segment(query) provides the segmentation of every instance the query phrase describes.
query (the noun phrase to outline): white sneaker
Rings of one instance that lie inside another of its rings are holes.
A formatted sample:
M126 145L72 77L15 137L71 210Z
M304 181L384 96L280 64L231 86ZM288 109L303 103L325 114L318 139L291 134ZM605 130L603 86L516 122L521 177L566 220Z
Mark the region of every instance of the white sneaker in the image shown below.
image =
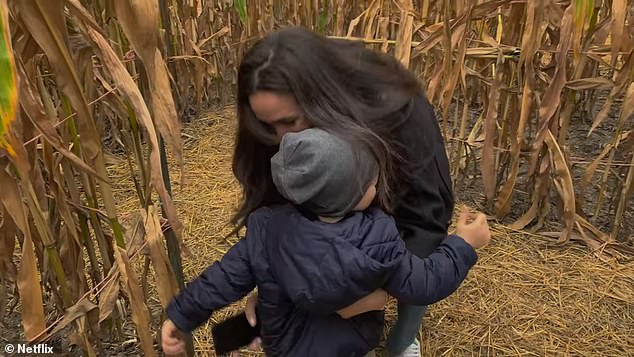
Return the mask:
M402 353L394 357L421 357L420 347L420 343L416 338L413 343L406 348Z

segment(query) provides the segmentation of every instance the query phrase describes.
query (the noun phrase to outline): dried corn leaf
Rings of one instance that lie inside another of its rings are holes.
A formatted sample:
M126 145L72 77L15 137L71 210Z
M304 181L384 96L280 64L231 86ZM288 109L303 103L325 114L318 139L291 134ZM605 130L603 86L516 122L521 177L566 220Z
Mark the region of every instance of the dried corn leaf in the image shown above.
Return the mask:
M34 0L32 1L20 1L16 2L19 12L24 24L37 43L44 51L50 64L54 68L56 75L56 80L61 90L67 95L78 114L77 124L81 135L81 144L89 164L94 165L94 161L101 151L100 138L96 128L76 70L76 66L72 59L67 45L68 39L63 12L63 0Z
M26 213L18 187L15 181L11 179L3 168L0 172L0 187L2 187L2 194L0 198L8 214L10 214L16 224L24 234L24 240L22 244L22 255L20 264L17 274L17 284L21 299L22 307L22 323L27 340L31 340L41 333L46 327L43 306L42 294L34 246L30 231Z
M609 152L614 148L614 144L607 144L602 151L592 162L586 169L583 177L581 183L581 188L584 189L588 184L592 178L598 166ZM617 143L620 142L621 138L617 138Z
M139 215L133 218L133 222L130 226L126 228L126 249L129 256L135 254L138 250L142 248L144 244L145 230L143 222L143 216Z
M167 216L180 241L180 237L182 226L171 198L165 186L160 165L158 137L155 130L153 122L148 109L138 88L131 77L106 40L98 32L86 27L87 33L95 45L97 52L105 67L110 73L112 78L116 84L119 91L130 101L132 109L140 123L145 127L148 132L148 137L150 144L150 177L152 185L160 197ZM185 247L184 249L186 253L191 254Z
M549 130L545 139L545 141L549 149L551 160L552 158L556 179L555 184L558 185L558 190L563 203L563 213L565 228L562 232L558 242L562 243L568 241L571 233L574 228L576 210L575 201L574 188L570 171L564 155L552 132Z
M197 45L198 48L203 48L207 42L212 41L220 37L227 35L230 31L229 27L225 26L221 28L221 29L214 33L210 36L200 41Z
M532 111L532 106L534 97L535 77L534 59L536 55L538 42L534 39L541 39L546 27L542 12L543 0L538 0L527 3L526 16L526 22L522 36L522 49L519 61L519 67L524 66L525 70L525 78L523 86L520 113L515 135L511 135L511 158L510 171L500 192L495 204L496 215L501 218L508 214L510 210L513 194L519 172L520 160L520 149L522 141L525 135L525 130L530 118Z
M474 18L479 18L485 16L489 16L493 13L499 8L513 2L512 0L496 0L492 1L481 2L474 7L472 13Z
M550 84L544 93L539 110L539 126L534 140L529 171L529 175L532 176L536 167L538 156L542 146L552 119L555 114L560 107L562 91L566 82L566 69L568 65L568 54L571 44L571 39L573 24L573 19L574 3L571 3L566 10L561 21L561 33L557 47L557 52L555 56L557 65L556 64L555 74Z
M620 230L624 212L626 208L630 202L630 198L634 189L634 155L630 155L632 156L625 180L622 186L615 214L615 219L612 234L613 237L617 237Z
M500 52L497 62L494 83L490 90L489 95L487 110L484 123L485 127L485 137L482 155L483 159L481 163L481 169L486 199L491 201L495 195L496 183L494 147L497 137L497 129L498 109L500 97L500 90L502 75L501 66L503 62L502 54Z
M17 271L13 262L13 256L15 249L16 237L18 233L18 229L10 215L6 212L2 201L0 201L0 221L0 277L14 281ZM0 304L0 309L3 309L1 307L6 305Z
M18 185L16 181L10 177L7 171L10 167L7 165L5 160L0 168L0 187L2 187L2 193L0 196L0 201L5 208L4 214L8 214L17 227L25 236L30 234L30 228L28 219Z
M135 50L139 55L146 69L149 79L152 111L156 126L174 154L183 175L182 158L181 124L178 119L169 81L168 71L160 50L158 46L159 32L158 0L134 1L128 0L114 2L115 13L120 24Z
M416 45L412 52L412 60L422 55L426 54L433 48L442 40L442 36L444 29L444 23L438 23L428 27L429 28L425 29L431 33L421 42ZM456 19L456 22L460 21L460 19Z
M628 70L634 66L634 49L629 54L620 72L617 74L614 86L610 92L602 108L595 118L589 131L588 136L608 117L610 110L615 99L625 88L631 82L630 73Z
M178 285L176 281L174 273L171 268L165 249L162 243L164 240L160 224L157 210L154 205L149 205L147 214L142 208L141 212L145 223L145 231L147 235L147 241L149 248L152 262L157 278L160 283L157 286L160 302L164 309L169 303L178 291Z
M0 149L6 150L9 155L15 157L16 153L9 140L9 136L12 136L11 131L11 127L14 120L18 101L17 84L14 61L11 43L6 0L0 1L0 74L0 106Z
M347 31L346 37L352 37L354 33L354 31L365 15L366 11L364 11L358 16L350 21L348 28L348 33Z
M395 53L396 60L397 58L405 68L409 68L409 65L412 47L413 23L413 6L411 0L398 0L401 16L401 23L398 28Z
M19 66L20 75L22 79L20 83L20 95L21 97L20 104L22 108L31 122L38 130L42 135L43 138L59 152L71 161L74 165L92 175L104 180L106 179L99 176L93 168L85 163L83 160L66 148L56 131L52 122L51 118L44 113L43 105L35 95L29 79L23 68Z
M101 139L99 135L80 80L76 70L77 66L73 61L69 51L67 30L63 10L63 0L53 0L45 2L41 0L16 2L16 6L25 26L38 44L44 51L50 64L56 72L56 82L63 93L67 96L78 115L76 122L81 139L79 141L86 164L93 165L99 175L103 178L108 177L101 147ZM117 217L117 210L111 186L103 180L99 186L103 202L116 239L122 245L123 239Z
M5 316L7 311L8 303L7 305L8 299L8 288L9 282L4 277L0 276L0 324L6 325L5 318Z
M621 113L621 116L619 120L620 122L624 122L630 118L634 113L634 82L631 82L626 92Z
M66 310L61 320L49 334L49 336L53 336L66 327L74 321L79 318L87 315L93 310L99 307L93 303L89 299L84 298L71 307Z
M374 26L375 20L381 9L382 1L380 0L372 0L372 2L366 7L364 19L364 38L369 39L374 39L375 35ZM397 35L397 39L402 38Z
M625 27L627 10L626 11L627 4L627 0L612 0L612 10L611 14L612 18L612 27L611 40L612 44L611 61L613 67L617 60L618 54L620 47L623 42L624 30ZM629 26L632 26L631 22Z
M103 322L106 319L111 315L114 309L116 301L119 296L120 290L120 274L118 269L115 264L111 269L106 279L105 287L99 296L99 323Z
M445 74L448 78L441 93L441 100L440 104L443 109L444 107L444 116L447 117L450 103L454 95L455 89L459 78L462 73L462 64L464 63L465 59L466 44L465 39L467 24L461 24L453 29L451 40L451 48L458 47L458 55L451 71Z
M141 346L145 356L156 356L153 346L153 339L149 328L150 324L149 312L145 302L145 298L135 271L130 262L124 249L115 245L115 257L120 274L121 281L130 300L132 319L136 327L137 333L139 337Z
M35 248L30 234L25 236L22 247L22 254L20 266L18 270L17 283L21 298L22 323L27 340L35 339L46 328L41 287L35 254Z
M18 232L18 228L11 217L6 211L1 201L0 202L0 226L0 323L5 323L4 319L8 306L8 295L7 288L15 283L17 275L17 269L13 261L13 255L15 251L16 236Z
M548 185L550 166L549 161L542 158L539 172L536 181L536 188L533 193L531 206L527 212L516 221L508 226L512 229L521 230L528 226L537 216L538 210L543 197L548 190Z
M336 19L335 30L335 35L338 36L342 36L344 35L345 27L344 29L345 21L345 16L346 18L344 7L344 1L346 0L337 0L336 3L336 11L335 15Z
M609 88L613 86L613 83L609 79L602 77L595 77L593 78L584 78L568 81L565 86L570 89L577 91L592 89L598 89Z
M58 241L60 241L59 250L60 259L72 289L73 296L81 296L86 292L87 288L86 275L84 269L84 265L82 245L78 243L78 236L75 230L76 224L72 223L66 223L60 226L57 236ZM62 217L66 221L69 217Z
M580 57L581 48L582 44L582 37L584 34L584 29L588 26L593 13L594 7L594 0L577 0L573 2L575 6L573 19L574 25L572 36L572 48L574 52L575 56L575 61L577 64Z
M434 67L434 74L427 87L427 94L429 102L433 102L436 96L436 94L444 73L442 69L444 65L442 61L437 61Z
M577 214L575 214L575 220L583 229L587 230L594 235L597 239L603 243L605 243L611 241L610 237L606 234L602 232L584 218L581 216Z
M634 154L632 154L631 162L627 172L625 180L622 185L615 214L615 219L612 232L613 238L617 236L620 230L624 211L629 204L631 195L634 188ZM627 119L631 117L634 113L634 82L632 82L628 88L624 100L622 109L617 127L617 132L621 129ZM623 136L623 140L632 133L629 131ZM618 141L614 146L618 147ZM631 148L628 149L631 153Z

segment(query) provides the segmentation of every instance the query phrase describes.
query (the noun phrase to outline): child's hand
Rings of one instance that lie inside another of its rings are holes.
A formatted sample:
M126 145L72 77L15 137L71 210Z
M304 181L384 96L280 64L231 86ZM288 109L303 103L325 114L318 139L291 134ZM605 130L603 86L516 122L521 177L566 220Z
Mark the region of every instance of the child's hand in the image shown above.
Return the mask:
M167 319L163 325L161 334L162 348L165 354L170 355L177 355L185 352L186 349L183 334L174 324L171 320Z
M463 208L458 220L456 230L456 234L462 238L475 249L481 248L489 244L491 238L491 234L489 228L486 217L483 213L470 214L467 208Z

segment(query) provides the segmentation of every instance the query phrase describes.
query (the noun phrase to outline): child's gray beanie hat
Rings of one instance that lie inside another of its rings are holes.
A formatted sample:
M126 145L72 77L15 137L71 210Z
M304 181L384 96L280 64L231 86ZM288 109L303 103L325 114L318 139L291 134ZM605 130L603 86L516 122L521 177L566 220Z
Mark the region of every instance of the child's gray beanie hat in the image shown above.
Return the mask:
M376 161L370 152L365 150L359 150L355 153L350 144L335 135L318 128L310 128L294 133L288 133L283 136L278 151L271 159L271 170L273 181L281 195L293 203L304 207L318 215L328 217L342 217L354 209L363 197L373 179L378 172Z

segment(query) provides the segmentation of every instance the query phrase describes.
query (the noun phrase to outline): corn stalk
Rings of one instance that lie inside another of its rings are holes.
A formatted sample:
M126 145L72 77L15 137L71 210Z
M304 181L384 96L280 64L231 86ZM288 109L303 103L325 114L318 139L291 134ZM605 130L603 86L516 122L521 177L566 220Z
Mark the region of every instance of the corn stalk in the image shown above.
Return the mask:
M23 254L16 270L2 269L1 279L15 281L20 293L23 327L27 338L32 342L46 340L67 326L72 326L77 338L72 338L88 355L95 356L100 345L95 343L101 324L113 317L117 300L129 301L133 319L146 356L154 354L146 297L141 288L138 276L130 262L148 242L151 248L149 257L161 280L174 281L174 272L169 265L157 214L151 200L153 192L158 194L166 217L175 234L176 242L180 242L180 224L170 195L163 180L159 146L159 135L167 138L171 152L179 160L181 155L180 130L164 60L160 54L158 13L146 17L145 27L141 29L130 27L130 19L126 18L108 26L97 19L77 0L45 2L34 1L2 1L2 42L0 57L4 75L1 88L2 122L0 133L0 180L3 186L2 211L3 247L14 247L18 240ZM136 186L141 212L138 217L147 221L144 229L129 223L127 237L118 210L105 158L113 148L104 145L102 139L107 135L116 135L130 162L130 180L142 179ZM119 54L130 53L116 44L126 46L132 42L143 54L142 68L148 75L152 96L146 100L141 93L142 83L135 81L136 68ZM44 293L53 295L59 318L51 320L45 318ZM129 11L157 10L157 1L120 3ZM163 305L179 290L176 282L158 287ZM112 42L105 33L120 34L122 26L128 42ZM3 254L3 267L11 267L13 249ZM89 262L91 281L87 280L83 257ZM103 124L106 117L110 121L112 133ZM99 1L91 4L99 8Z

